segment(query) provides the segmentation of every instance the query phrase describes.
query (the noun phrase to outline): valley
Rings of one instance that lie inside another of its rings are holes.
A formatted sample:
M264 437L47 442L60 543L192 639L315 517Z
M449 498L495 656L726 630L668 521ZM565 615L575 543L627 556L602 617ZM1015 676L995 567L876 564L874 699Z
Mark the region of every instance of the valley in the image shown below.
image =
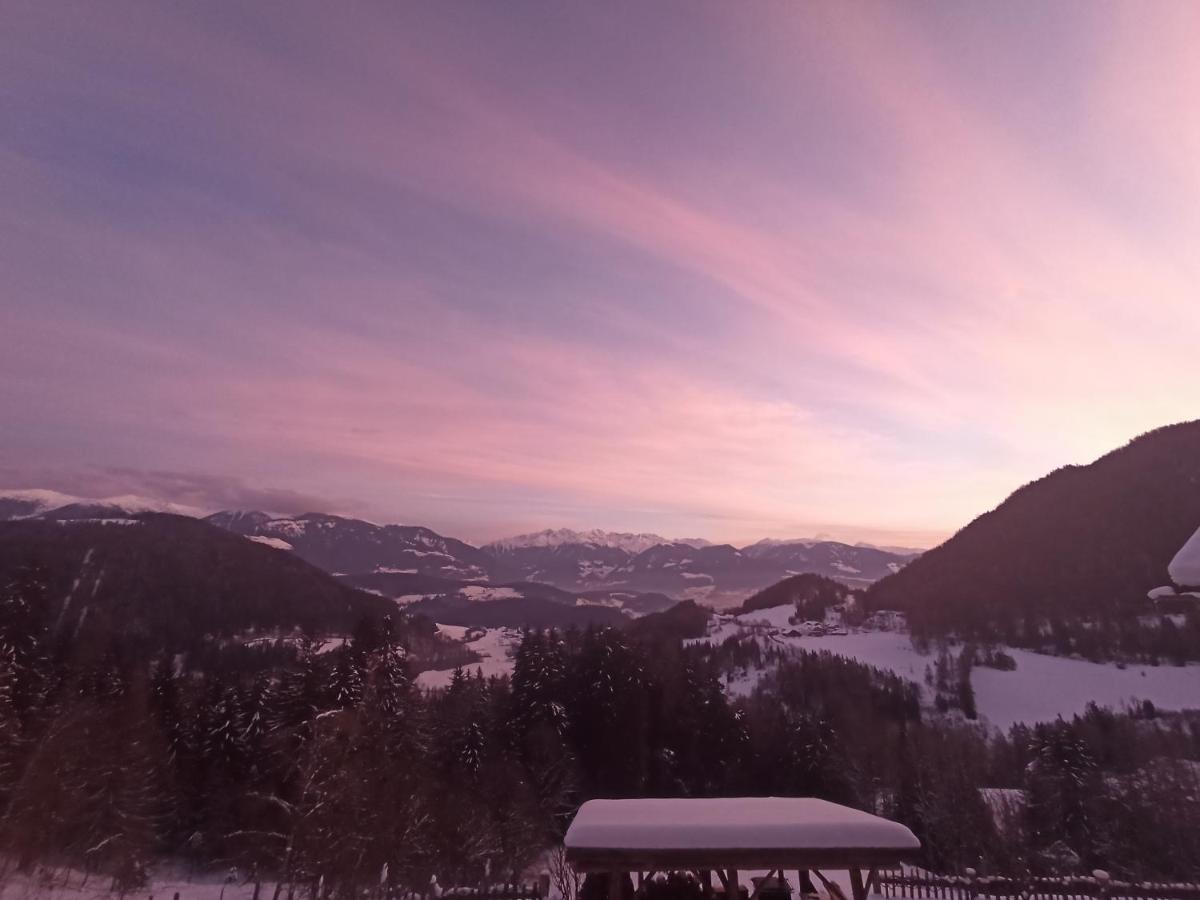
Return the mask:
M1200 509L1193 449L1200 422L1145 435L1097 461L1029 484L939 546L920 554L826 541L762 541L740 547L644 534L553 530L476 547L421 526L385 525L328 514L214 513L138 498L85 498L38 490L3 492L0 506L0 798L8 805L8 845L32 859L48 855L145 884L141 860L156 847L212 865L276 872L287 881L317 876L361 880L359 870L337 875L355 845L391 859L401 846L406 879L484 870L500 857L519 870L561 839L561 812L593 796L809 795L876 810L909 824L923 842L922 862L940 871L1030 865L1050 872L1075 865L1049 836L1067 833L1060 808L1041 799L1066 785L1086 784L1075 814L1106 823L1103 839L1075 836L1075 845L1123 874L1179 877L1191 848L1200 710ZM1141 845L1138 822L1163 815L1156 846ZM995 796L1019 805L1019 813L992 810ZM1049 518L1057 531L1052 555L1043 547Z

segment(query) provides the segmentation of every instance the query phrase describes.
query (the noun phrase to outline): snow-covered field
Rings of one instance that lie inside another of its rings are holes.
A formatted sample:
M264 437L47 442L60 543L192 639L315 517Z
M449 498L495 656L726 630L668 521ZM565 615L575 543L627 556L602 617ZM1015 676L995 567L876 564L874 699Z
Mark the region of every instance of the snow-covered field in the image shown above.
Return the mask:
M1183 667L1132 665L1127 668L1035 653L1017 648L1006 651L1018 662L1015 672L976 666L971 673L980 717L1003 731L1018 722L1049 721L1083 712L1089 702L1119 710L1133 701L1149 700L1161 709L1200 708L1200 664ZM767 645L833 653L894 673L923 687L925 673L936 657L915 652L907 633L894 631L853 631L847 634L784 637L793 608L784 606L735 617L722 617L703 641L717 643L732 635L753 633ZM512 674L511 654L520 639L520 631L495 627L466 645L484 658L466 669L472 675L481 668L485 677ZM757 669L737 675L728 685L729 694L748 696L764 673ZM453 670L421 672L416 682L427 689L448 686ZM442 635L462 641L468 633L467 627L439 625Z
M1007 650L1017 662L1016 671L1002 671L976 666L971 673L979 714L991 724L1005 731L1017 722L1045 721L1081 713L1090 701L1116 710L1133 701L1149 700L1162 709L1200 708L1200 666L1130 666L1123 669L1113 665L1045 655L1018 649ZM926 666L934 663L934 657L917 654L906 632L864 631L841 635L786 637L774 630L787 627L792 608L784 606L720 621L706 640L718 642L732 635L757 630L761 640L773 645L817 651L825 650L893 673L923 685ZM733 680L728 691L742 696L750 692L763 673L753 670Z
M483 636L464 645L482 656L482 660L463 668L471 676L481 669L485 678L511 674L513 667L512 652L522 636L519 630L505 628L486 629ZM454 669L422 671L417 677L416 684L426 689L447 687L450 683ZM438 629L442 635L453 640L462 641L472 629L466 627L438 624Z

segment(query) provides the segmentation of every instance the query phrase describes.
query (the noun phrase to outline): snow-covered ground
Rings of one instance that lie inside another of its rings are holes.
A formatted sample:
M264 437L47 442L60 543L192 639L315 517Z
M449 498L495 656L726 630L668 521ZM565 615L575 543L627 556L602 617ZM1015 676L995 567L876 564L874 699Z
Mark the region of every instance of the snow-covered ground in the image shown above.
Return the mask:
M493 587L485 585L467 585L459 589L458 594L473 602L487 602L505 599L519 599L524 596L520 591L511 587Z
M1016 671L1003 671L976 666L971 673L979 715L1003 731L1018 722L1046 721L1081 713L1090 701L1116 710L1133 701L1149 700L1162 709L1200 708L1200 666L1130 666L1126 668L1068 658L1050 656L1019 649L1006 650L1017 661ZM830 652L888 671L923 685L926 667L934 662L934 656L922 656L914 650L907 633L891 631L860 631L842 635L784 637L783 632L794 609L784 606L718 620L709 636L698 640L718 642L738 633L754 633L769 645ZM754 670L735 678L727 687L731 694L744 695L753 690L763 672Z
M521 631L505 628L493 628L485 631L481 637L464 645L482 656L481 660L463 668L471 676L481 670L485 678L511 674L513 667L512 653L521 638ZM419 686L427 689L448 687L453 675L453 669L422 671L417 677L416 682ZM466 627L438 624L440 634L453 640L462 641L472 629Z
M98 900L119 896L110 891L111 878L92 874L86 881L78 871L47 870L28 875L9 872L0 882L0 900ZM125 894L127 898L154 898L158 900L171 900L177 892L181 900L252 900L255 886L253 882L243 883L238 876L228 880L226 875L219 873L203 873L190 877L181 872L165 870L154 872L148 885ZM822 870L828 879L839 886L844 897L852 896L848 873L840 870ZM755 877L768 875L764 869L739 872L741 883L749 885ZM274 893L275 883L263 881L259 894L260 900L270 900ZM543 863L537 863L525 875L531 880L548 867ZM561 895L552 883L548 900L562 900ZM297 890L297 897L307 900L309 895L302 890ZM819 896L827 898L827 893L822 889ZM282 893L286 897L286 885Z
M1200 708L1200 666L1131 666L1127 668L1035 653L1019 649L1008 649L1018 666L1013 672L976 666L971 673L980 717L1003 731L1018 722L1049 721L1082 713L1090 701L1117 710L1134 701L1149 700L1161 709ZM834 653L896 674L923 687L926 669L936 657L915 652L907 633L895 631L855 631L840 635L786 637L782 632L791 628L792 607L784 606L716 620L709 636L688 643L721 641L733 635L752 633L768 645ZM512 674L512 653L520 639L520 631L495 627L466 645L480 654L483 660L466 668L471 675L481 668L485 677ZM748 696L765 673L759 669L737 675L726 688L734 696ZM453 669L421 672L416 681L424 689L448 686ZM462 626L438 625L442 635L462 641L470 629Z
M978 709L992 724L1004 729L1019 721L1042 721L1081 712L1089 702L1118 709L1130 701L1149 700L1162 709L1200 708L1200 666L1130 666L1122 670L1114 665L1092 663L1081 660L1044 655L1022 650L1008 650L1017 662L1017 669L1011 672L979 667L972 669L972 680Z
M93 874L85 880L83 874L77 871L40 869L29 875L13 872L8 872L0 882L0 900L89 900L118 896L110 891L111 877ZM251 900L254 894L254 882L243 883L238 876L227 882L226 875L218 873L198 874L190 879L184 872L168 871L155 872L147 886L129 892L126 896L133 898L153 897L157 900L171 900L177 892L181 900ZM270 900L275 884L263 882L260 892L260 900Z

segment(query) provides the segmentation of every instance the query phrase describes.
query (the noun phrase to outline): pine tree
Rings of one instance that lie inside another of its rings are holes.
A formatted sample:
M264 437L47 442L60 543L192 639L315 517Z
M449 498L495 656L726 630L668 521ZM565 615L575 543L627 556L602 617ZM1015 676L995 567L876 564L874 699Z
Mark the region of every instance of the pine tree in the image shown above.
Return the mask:
M187 750L179 687L175 672L174 659L170 654L164 654L156 663L151 681L151 708L166 743L169 759L172 764L182 760Z
M978 716L974 691L971 679L971 671L975 661L975 646L968 643L958 657L958 670L956 690L957 705L967 719L974 720Z
M1096 837L1093 810L1098 799L1103 796L1102 784L1094 757L1086 744L1069 724L1061 722L1050 725L1037 726L1030 751L1032 758L1027 771L1028 808L1030 831L1035 847L1045 851L1060 840L1085 863L1092 862Z
M298 644L296 664L282 672L269 699L266 720L268 732L277 738L280 752L291 758L297 748L311 736L311 722L322 707L324 694L322 671L313 642L306 638Z
M348 648L343 648L332 671L328 695L333 698L334 705L339 708L348 709L356 707L362 701L364 680L362 667L358 656Z
M50 668L47 656L48 641L45 620L48 608L47 587L44 573L36 565L21 568L0 590L0 652L9 660L9 701L15 714L25 718L44 709L50 690Z
M24 747L23 732L14 697L18 678L15 648L8 644L0 643L0 816L7 807L11 791L19 775Z

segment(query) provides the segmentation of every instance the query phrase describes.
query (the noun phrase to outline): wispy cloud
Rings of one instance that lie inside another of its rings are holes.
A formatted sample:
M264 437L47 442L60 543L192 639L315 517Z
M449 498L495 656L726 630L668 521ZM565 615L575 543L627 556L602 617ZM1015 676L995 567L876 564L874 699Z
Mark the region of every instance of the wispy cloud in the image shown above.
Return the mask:
M1141 430L1193 415L1200 319L1195 313L1198 132L1189 106L1200 79L1190 40L1198 25L1188 8L1076 7L1037 20L996 9L840 3L799 7L640 9L622 24L592 10L532 19L513 7L458 16L436 7L338 13L306 6L283 18L265 7L228 11L132 4L101 17L84 4L72 16L24 6L0 38L8 132L0 137L3 327L0 462L11 472L139 473L183 502L220 499L293 511L318 500L382 518L420 519L485 538L508 526L597 523L686 533L704 521L718 538L857 527L865 537L945 533L1052 465L1089 459Z

